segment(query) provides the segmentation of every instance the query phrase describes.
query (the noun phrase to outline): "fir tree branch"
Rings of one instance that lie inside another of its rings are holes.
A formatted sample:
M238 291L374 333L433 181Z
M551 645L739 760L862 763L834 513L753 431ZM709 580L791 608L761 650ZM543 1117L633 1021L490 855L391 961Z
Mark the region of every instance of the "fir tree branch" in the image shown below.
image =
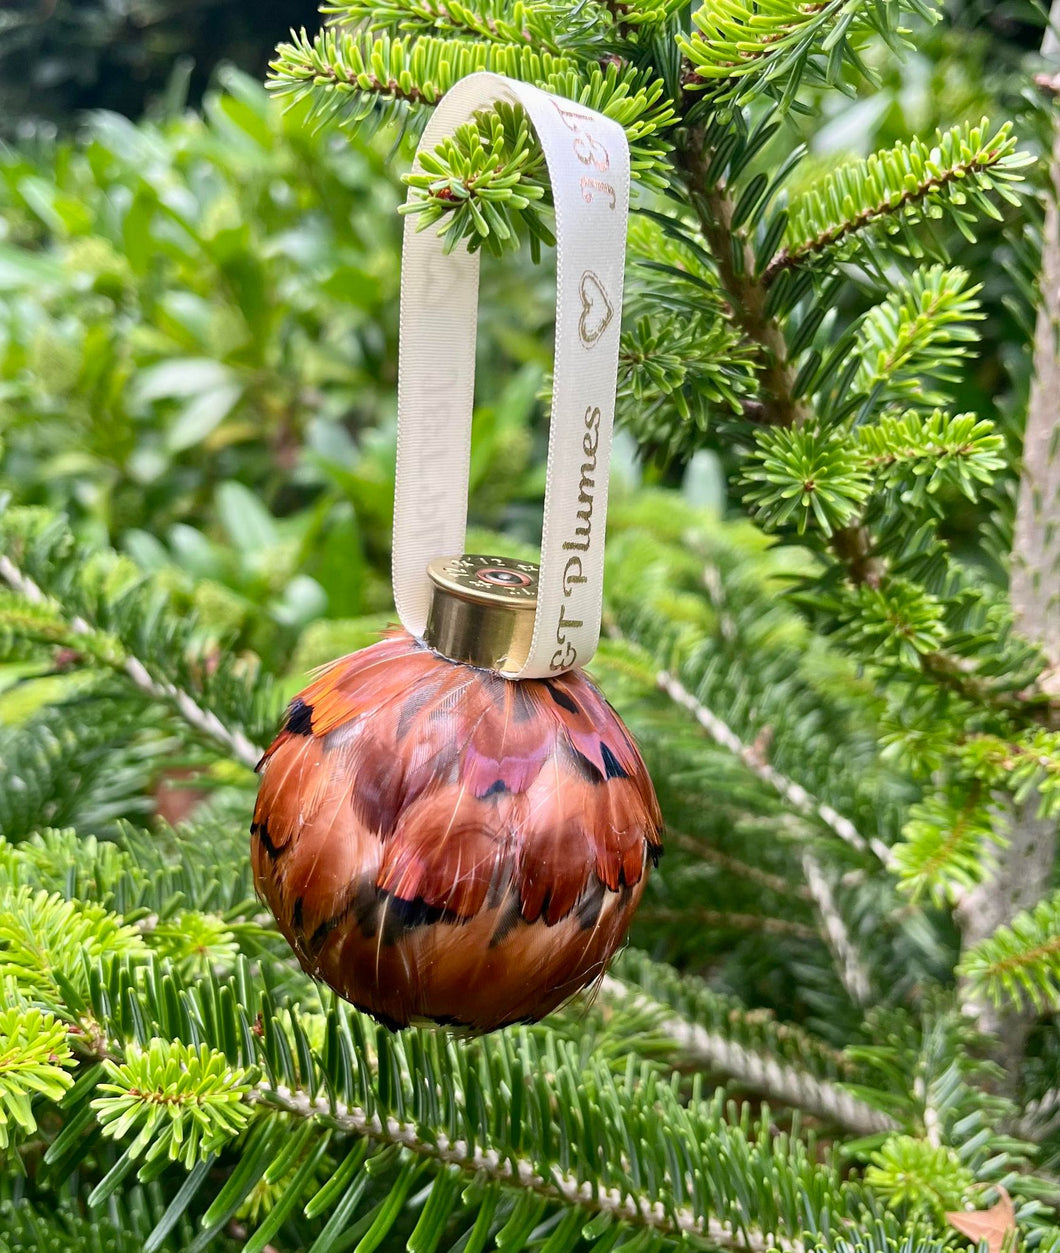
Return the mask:
M1049 665L1060 669L1060 605L1056 591L1060 569L1060 430L1056 416L1056 396L1060 381L1060 355L1055 342L1060 314L1060 122L1054 120L1054 136L1043 240L1040 303L1034 343L1034 364L1012 554L1011 604L1024 633L1042 647ZM1018 1074L1032 1020L1017 1002L998 1006L997 986L1008 977L999 965L992 984L982 955L1000 947L1001 936L1012 936L1021 911L1032 909L1040 902L1051 880L1056 843L1056 819L1039 816L1036 795L1015 805L1006 855L997 861L992 873L966 894L956 914L962 930L962 988L966 1009L984 1033L994 1035L1004 1068L1013 1078ZM1060 0L1054 0L1050 15L1051 24L1060 19ZM1032 979L1026 994L1032 998L1036 987Z
M1007 124L991 135L985 118L977 127L959 126L938 134L934 146L917 138L837 169L790 205L787 231L788 243L768 262L761 277L767 289L781 272L810 262L876 224L915 220L922 206L930 201L948 208L959 225L963 222L963 207L969 199L989 214L998 215L984 194L992 189L1006 199L1016 200L1007 184L1021 180L1017 172L1033 158L1017 151L1016 140Z
M623 331L619 354L618 404L620 420L644 448L671 456L689 455L701 446L713 410L726 409L755 421L748 393L757 389L756 371L761 353L716 311L704 317L701 290L692 297L691 308L660 313L657 307Z
M772 0L767 4L736 0L712 0L693 11L691 35L678 35L678 44L687 59L683 79L689 90L708 91L717 102L731 102L770 92L789 104L802 80L830 83L837 81L845 64L864 73L857 47L874 31L894 50L901 48L905 33L898 24L903 12L913 12L930 23L938 18L933 6L923 0L902 0L881 7L870 0ZM830 54L826 57L819 56L823 46Z
M946 577L946 595L929 592L921 582L888 570L879 556L878 541L861 521L832 535L832 550L847 564L848 581L817 601L817 609L827 604L844 644L863 657L871 644L875 662L904 672L915 668L939 688L980 709L1014 719L1026 727L1051 724L1058 702L1036 682L1036 653L1012 634L1006 608L952 562L942 545L934 556ZM944 610L959 597L991 617L993 642L1004 651L1007 664L1000 668L994 658L985 659L962 644L960 633L947 624Z
M609 972L628 989L683 1020L696 1024L754 1053L770 1056L783 1064L807 1070L817 1079L830 1084L853 1083L864 1074L848 1052L835 1048L808 1030L792 1022L778 1020L770 1011L747 1006L735 998L718 992L700 978L654 961L646 954L635 949L626 949Z
M918 270L865 315L858 328L854 352L862 361L855 385L867 395L875 393L881 401L895 401L917 406L942 405L946 396L931 389L935 381L955 382L959 366L979 338L970 323L983 319L977 296L981 286L971 284L968 273L960 267L947 267L940 264ZM867 425L859 431L876 429Z
M816 940L819 934L816 929L800 922L759 914L734 913L700 908L674 909L646 905L641 908L639 916L645 920L667 923L685 923L717 930L748 931L760 931L766 934L785 935L808 940Z
M341 33L325 28L312 41L305 30L293 34L293 41L280 46L272 66L273 76L270 83L276 91L284 93L311 88L339 90L356 88L359 92L382 96L396 102L415 105L435 102L444 89L425 89L402 76L380 73L372 58L373 42L362 37Z
M872 490L872 479L854 444L839 431L823 429L816 423L801 429L779 427L758 429L754 432L755 448L745 464L742 480L746 486L745 499L765 529L773 530L793 524L801 536L810 523L832 541L838 529L849 527L859 518Z
M662 670L656 677L656 685L671 699L690 713L713 741L736 756L761 780L773 789L799 813L824 824L842 841L861 853L871 852L883 865L888 862L891 852L881 840L863 837L852 822L826 803L813 796L799 784L783 775L762 758L751 746L745 745L726 723L698 700L671 674Z
M669 176L667 131L675 118L662 84L617 59L583 65L571 56L558 56L524 42L506 43L427 37L399 38L326 28L311 40L304 31L279 49L271 68L270 86L278 93L309 100L316 114L355 123L394 115L407 118L409 109L434 105L458 80L483 69L533 84L599 111L623 126L629 142L631 171L635 179L662 190ZM432 156L458 178L465 162L462 153L450 143L447 154L436 148ZM541 161L535 140L514 146L509 159L534 165ZM515 198L532 189L532 180L518 180L508 189ZM481 205L491 204L498 213L506 201L482 199Z
M896 1129L898 1124L887 1115L853 1096L841 1087L791 1063L749 1048L737 1041L671 1012L667 1006L623 983L620 979L607 974L601 982L601 992L612 1003L630 1005L659 1017L657 1029L663 1032L679 1056L680 1063L711 1072L720 1072L739 1084L763 1096L828 1120L858 1135L872 1135Z
M687 1236L725 1250L765 1250L773 1246L800 1253L807 1194L831 1186L862 1213L872 1200L843 1184L836 1157L821 1161L812 1142L771 1134L768 1112L737 1114L720 1093L704 1099L697 1086L690 1099L646 1061L617 1071L605 1061L543 1032L508 1032L470 1043L432 1032L387 1033L339 1002L326 1011L277 1008L273 971L241 959L229 977L188 981L157 962L85 965L82 987L62 989L71 998L62 1015L104 1045L111 1075L132 1058L144 1075L114 1095L128 1106L126 1128L114 1127L116 1139L152 1115L138 1103L142 1093L154 1107L187 1088L180 1069L170 1073L168 1042L195 1033L212 1069L227 1067L240 1076L239 1105L272 1108L316 1124L325 1141L334 1130L403 1150L415 1158L589 1213L670 1236ZM125 1149L130 1160L146 1149L147 1162L172 1146L161 1138L172 1117L162 1112ZM203 1108L203 1131L221 1134L245 1118ZM69 1170L85 1151L84 1137L67 1133L65 1164ZM82 1083L83 1097L95 1113L120 1113L107 1097L96 1101ZM281 1128L277 1137L263 1119L256 1127L282 1147L292 1138ZM154 1058L139 1047L142 1039L164 1041ZM511 1095L513 1081L526 1086L521 1112ZM34 979L41 958L35 954L26 976ZM259 1158L259 1176L269 1162L267 1147ZM210 1160L201 1140L197 1161Z
M972 413L949 415L936 410L925 418L914 412L887 416L871 426L867 424L857 429L856 442L865 464L879 472L878 484L905 487L904 499L916 506L927 495L948 482L963 489L966 496L974 500L976 483L989 484L993 473L1003 467L1003 438L995 433L993 424Z
M626 0L602 0L604 6L610 16L617 34L623 39L629 38L635 28L635 22L629 19L637 14L636 5Z
M550 4L509 3L505 0L480 0L474 8L457 0L392 0L377 4L355 0L351 3L339 3L322 6L321 12L339 24L400 35L423 35L464 37L506 44L522 42L557 54L561 51L556 34L563 29L567 13Z
M676 1237L696 1237L708 1241L712 1247L737 1253L763 1253L775 1247L787 1253L807 1253L803 1241L743 1230L739 1231L713 1217L700 1217L688 1206L666 1206L615 1188L595 1186L555 1167L547 1176L536 1171L531 1161L451 1138L442 1130L427 1140L415 1125L389 1116L384 1119L359 1107L319 1097L281 1085L258 1084L250 1097L302 1119L313 1119L344 1132L367 1137L379 1143L397 1145L420 1157L457 1167L469 1176L480 1176L569 1205L579 1205L591 1214L610 1214L619 1220Z
M704 841L668 828L666 835L667 846L681 848L703 861L714 864L728 873L747 880L780 896L795 896L805 901L812 899L804 886L737 859Z
M943 650L921 653L920 662L923 671L942 687L969 702L998 712L1010 714L1030 722L1047 721L1052 717L1048 704L1043 707L1042 698L1045 694L1036 686L1016 692L1009 691L976 674L974 666L965 658Z
M319 108L330 109L338 103L330 94L372 96L412 105L433 105L457 81L475 71L488 70L531 81L543 81L562 71L576 69L576 62L520 44L477 43L463 40L405 40L384 36L377 37L326 27L311 39L303 29L291 42L281 45L273 62L270 84L279 93L312 94Z
M969 735L962 742L961 760L965 768L990 786L1003 788L1018 797L1037 793L1042 817L1055 816L1060 810L1060 731L1033 730L1018 741L1011 738L980 734Z
M765 425L788 427L802 425L810 415L805 402L795 397L795 371L788 361L787 343L779 323L766 312L768 286L756 276L755 255L748 237L734 233L732 225L736 204L726 190L718 186L711 172L705 130L702 126L691 126L676 152L703 235L715 261L722 286L731 299L733 319L749 340L761 348L762 358L759 374L763 391L761 412L756 417Z
M852 940L845 922L836 904L831 886L816 857L808 850L803 850L801 861L807 885L819 912L841 981L853 1001L859 1005L865 1005L870 1001L872 988L867 965Z
M1060 1003L1060 892L1055 892L1013 917L963 954L959 969L973 995L996 1006L1007 1004L1019 1008L1031 1007L1040 1012L1056 1008ZM1006 913L1012 902L1006 899L1003 903ZM1032 881L1032 888L1038 889L1036 876ZM996 879L990 886L996 891Z
M53 1015L32 1007L11 1005L0 1009L0 1152L7 1151L13 1138L33 1135L38 1129L32 1106L35 1100L42 1097L57 1102L74 1082L68 1071L74 1061L67 1042L65 1025Z
M982 880L988 866L989 850L1004 844L1004 831L1000 829L996 813L992 814L983 807L982 787L975 781L970 787L962 780L960 785L928 797L910 808L902 839L892 850L891 867L901 887L914 899L925 893L938 905L957 901Z
M171 683L153 677L143 662L124 652L113 663L141 692L174 708L184 721L206 739L220 746L252 771L264 751L252 743L240 730L227 727L216 714L200 705L190 693ZM42 605L50 603L43 591L6 556L0 554L0 577L29 604ZM79 615L69 619L69 629L74 637L95 637L99 633Z
M1012 1126L1012 1134L1020 1138L1033 1142L1039 1142L1054 1131L1060 1124L1060 1088L1051 1088L1036 1099L1026 1103L1020 1116Z
M858 521L834 530L831 540L831 549L844 565L849 579L856 587L863 585L872 589L880 589L884 574L884 563L876 556L874 539L871 532L863 522Z
M821 821L841 839L863 853L870 851L885 863L890 851L878 839L866 840L849 821L826 804L813 797L800 785L782 775L744 744L725 723L697 700L675 677L664 671L657 674L656 685L673 700L692 714L714 742L732 752L759 778L773 788L799 812ZM843 985L855 1003L864 1004L869 998L871 985L865 964L858 953L835 902L830 887L817 860L809 850L803 849L802 864L808 887L821 918Z

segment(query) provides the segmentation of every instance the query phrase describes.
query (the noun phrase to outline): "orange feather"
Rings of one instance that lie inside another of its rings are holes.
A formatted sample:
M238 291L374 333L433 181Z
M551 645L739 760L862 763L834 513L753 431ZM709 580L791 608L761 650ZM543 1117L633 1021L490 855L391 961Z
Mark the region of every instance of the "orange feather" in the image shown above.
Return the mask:
M401 631L377 644L331 664L289 705L282 731L258 764L262 778L251 831L255 883L304 968L393 1029L424 1018L483 1031L543 1016L599 976L622 941L660 847L660 813L644 763L619 718L583 672L518 682L440 657Z

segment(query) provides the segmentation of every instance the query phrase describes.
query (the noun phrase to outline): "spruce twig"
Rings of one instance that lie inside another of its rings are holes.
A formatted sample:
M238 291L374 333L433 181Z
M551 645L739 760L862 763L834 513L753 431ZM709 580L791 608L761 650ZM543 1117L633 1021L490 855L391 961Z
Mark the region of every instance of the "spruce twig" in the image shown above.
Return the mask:
M264 750L252 743L240 730L227 727L213 712L201 706L190 693L169 682L152 677L144 663L132 655L123 654L117 666L140 691L173 707L190 726L207 739L220 745L238 761L253 771ZM0 554L0 578L32 605L50 603L44 592L7 557ZM69 619L69 628L74 636L93 636L97 634L89 623L79 616Z
M752 746L745 745L731 728L684 687L676 677L662 670L656 677L657 686L675 702L691 713L713 741L737 757L760 779L773 789L796 811L823 824L842 841L861 853L871 853L884 865L889 861L890 851L886 844L874 837L864 837L849 819L765 762Z
M678 922L705 927L713 930L750 931L760 931L766 934L790 936L806 940L818 939L818 931L804 923L763 914L737 913L698 908L678 908L672 909L645 905L640 912L640 916L651 921L669 923Z
M301 1119L316 1119L328 1126L386 1144L393 1144L435 1161L458 1167L470 1177L480 1176L536 1193L540 1196L582 1206L590 1214L605 1214L674 1237L700 1237L719 1249L742 1253L763 1253L776 1247L787 1253L806 1253L806 1245L800 1240L736 1229L714 1217L701 1217L685 1205L668 1208L613 1188L590 1186L554 1167L548 1176L537 1172L530 1161L450 1138L443 1130L427 1141L414 1125L389 1117L384 1120L360 1108L278 1085L259 1084L251 1096Z
M673 700L692 714L714 742L729 750L763 781L773 788L797 811L820 820L842 840L863 853L872 852L885 863L890 851L880 841L863 837L851 822L825 803L812 796L801 786L783 775L742 742L724 722L702 704L671 674L659 672L656 685ZM855 1003L864 1004L869 999L871 984L865 963L852 940L832 894L830 886L818 860L808 848L802 851L802 864L807 886L817 908L843 985Z
M845 989L854 1003L864 1006L870 1002L872 989L866 962L854 943L836 903L832 889L819 861L809 849L804 849L801 858L804 876L821 918L828 943L833 955L838 974Z
M897 196L889 196L864 207L854 215L821 230L811 239L797 245L780 249L766 265L761 278L762 283L767 289L783 271L808 263L860 232L872 227L886 218L900 217L929 199L965 183L1003 163L1007 155L1007 144L996 142L936 173L926 172Z
M1042 1140L1060 1126L1060 1088L1051 1088L1036 1100L1028 1102L1012 1129L1014 1135L1033 1142Z
M747 880L780 896L795 896L803 900L812 899L804 886L745 862L728 854L704 841L674 830L667 827L667 843L669 847L682 848L698 859L716 865L726 872ZM793 823L800 820L792 818Z
M829 1120L858 1135L872 1135L896 1129L897 1125L892 1118L853 1096L844 1089L792 1064L748 1048L740 1043L673 1013L650 997L623 984L620 979L609 975L601 983L601 993L613 1003L627 1003L646 1012L663 1015L657 1027L669 1040L685 1065L720 1073L770 1100L778 1101Z

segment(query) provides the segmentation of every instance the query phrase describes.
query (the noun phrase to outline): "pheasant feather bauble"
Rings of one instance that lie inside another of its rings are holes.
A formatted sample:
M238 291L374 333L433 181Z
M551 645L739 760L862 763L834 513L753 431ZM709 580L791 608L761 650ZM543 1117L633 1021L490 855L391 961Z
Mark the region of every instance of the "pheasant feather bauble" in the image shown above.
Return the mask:
M252 829L254 880L305 970L392 1029L423 1019L481 1031L538 1019L600 976L625 934L659 849L659 810L644 763L621 721L586 675L576 670L551 679L508 681L492 670L449 660L403 631L328 666L290 705L281 732L258 765L262 778Z

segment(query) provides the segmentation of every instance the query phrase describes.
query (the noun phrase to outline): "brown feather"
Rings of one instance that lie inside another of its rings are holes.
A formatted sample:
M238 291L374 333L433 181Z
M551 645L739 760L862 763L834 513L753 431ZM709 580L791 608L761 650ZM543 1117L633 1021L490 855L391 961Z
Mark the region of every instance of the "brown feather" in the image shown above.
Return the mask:
M464 919L482 910L489 889L511 878L511 833L497 805L477 799L467 789L458 790L455 802L448 788L421 796L404 811L385 852L376 886L404 900L421 899L432 907L442 909Z

